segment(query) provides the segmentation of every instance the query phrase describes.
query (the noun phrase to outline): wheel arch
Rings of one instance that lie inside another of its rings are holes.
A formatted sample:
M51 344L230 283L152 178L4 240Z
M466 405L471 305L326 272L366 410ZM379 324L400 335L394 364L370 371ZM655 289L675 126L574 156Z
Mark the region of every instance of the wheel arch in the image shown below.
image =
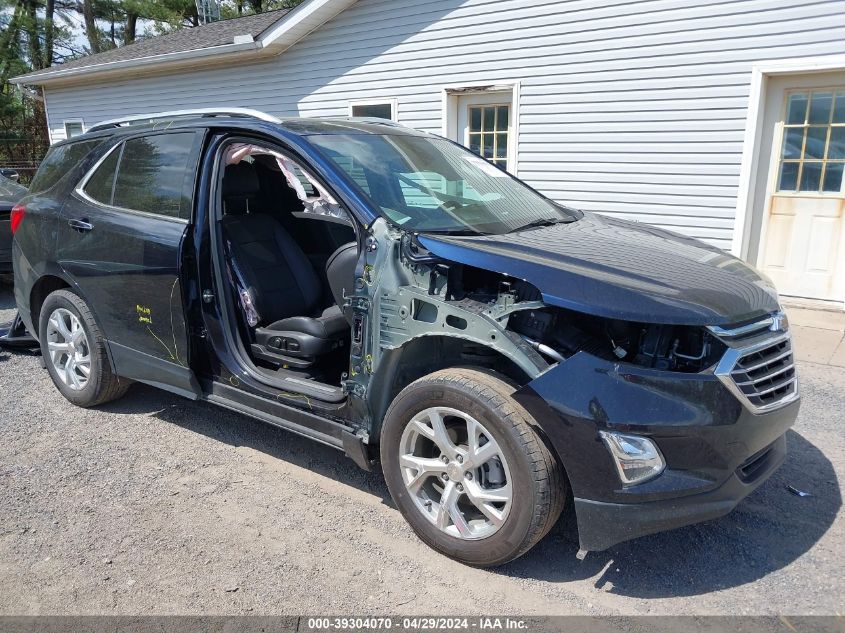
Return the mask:
M507 378L517 387L523 387L534 378L517 363L495 347L462 337L444 334L414 337L400 346L383 352L377 368L370 381L370 387L367 399L371 420L370 437L377 441L380 437L383 419L388 407L400 391L417 379L434 372L452 367L468 367L495 372Z
M54 274L44 274L33 285L29 294L29 306L30 316L34 330L32 334L37 337L39 336L38 330L40 326L39 319L41 309L46 299L52 292L62 289L73 289L72 285L66 279Z
M37 340L40 336L38 330L40 326L40 313L44 303L48 296L55 291L65 289L69 290L78 296L85 302L98 324L102 328L101 322L94 307L74 283L63 276L53 272L43 274L33 285L29 294L29 311L34 331L31 332ZM110 348L106 339L106 356L112 371L116 371Z
M572 493L568 470L564 457L550 439L546 425L559 423L555 415L551 415L547 406L525 395L533 392L528 384L537 376L531 376L518 364L499 350L489 345L482 346L474 341L446 334L415 337L398 347L385 351L371 380L368 396L368 405L372 422L369 431L372 443L380 442L384 417L390 404L405 387L421 377L449 367L464 367L486 371L512 384L514 388L514 400L527 411L540 438L558 462L570 497ZM495 361L494 365L473 362L461 353L456 357L454 352L458 350L465 353L466 347L481 346Z

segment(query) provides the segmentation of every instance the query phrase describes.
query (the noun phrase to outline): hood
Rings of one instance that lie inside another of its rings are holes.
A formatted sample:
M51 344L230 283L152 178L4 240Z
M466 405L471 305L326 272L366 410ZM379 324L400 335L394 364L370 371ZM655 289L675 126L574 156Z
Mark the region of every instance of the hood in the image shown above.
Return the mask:
M690 238L650 226L588 213L577 221L502 235L476 236L420 235L419 242L437 257L526 280L537 287L548 304L602 317L649 323L700 325L731 325L761 316L779 309L776 291L770 282L749 265L719 249Z

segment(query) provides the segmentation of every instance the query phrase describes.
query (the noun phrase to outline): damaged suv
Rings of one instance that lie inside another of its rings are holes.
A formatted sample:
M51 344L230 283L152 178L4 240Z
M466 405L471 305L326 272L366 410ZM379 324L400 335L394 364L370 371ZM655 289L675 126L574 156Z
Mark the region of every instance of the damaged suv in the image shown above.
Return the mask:
M725 515L785 460L785 433L796 418L800 398L788 327L773 286L750 266L711 246L659 229L565 208L455 143L384 121L347 119L281 120L255 111L237 110L169 113L108 122L52 148L16 214L13 250L16 307L25 326L39 341L47 369L60 393L80 407L118 399L135 380L238 411L342 450L364 469L380 465L395 503L420 538L441 553L473 566L499 565L525 553L552 528L562 511L575 513L582 549L601 550L627 539Z

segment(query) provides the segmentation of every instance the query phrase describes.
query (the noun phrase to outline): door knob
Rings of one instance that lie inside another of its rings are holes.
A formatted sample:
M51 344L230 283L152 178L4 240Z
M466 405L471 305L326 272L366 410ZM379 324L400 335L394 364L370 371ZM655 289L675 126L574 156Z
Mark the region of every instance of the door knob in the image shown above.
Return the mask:
M90 231L93 229L93 225L85 219L72 219L68 221L69 226L76 230L80 232L86 231Z

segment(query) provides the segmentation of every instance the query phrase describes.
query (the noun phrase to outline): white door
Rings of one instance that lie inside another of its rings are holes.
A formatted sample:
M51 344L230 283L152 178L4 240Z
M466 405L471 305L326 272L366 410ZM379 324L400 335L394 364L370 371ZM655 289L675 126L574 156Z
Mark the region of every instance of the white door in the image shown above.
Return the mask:
M458 141L474 152L509 171L513 171L515 151L513 133L512 92L491 92L489 93L467 94L458 97L457 123Z
M785 90L782 99L782 113L776 126L770 179L760 263L762 268L773 280L782 295L822 300L842 301L845 297L845 139L845 83L839 86Z

